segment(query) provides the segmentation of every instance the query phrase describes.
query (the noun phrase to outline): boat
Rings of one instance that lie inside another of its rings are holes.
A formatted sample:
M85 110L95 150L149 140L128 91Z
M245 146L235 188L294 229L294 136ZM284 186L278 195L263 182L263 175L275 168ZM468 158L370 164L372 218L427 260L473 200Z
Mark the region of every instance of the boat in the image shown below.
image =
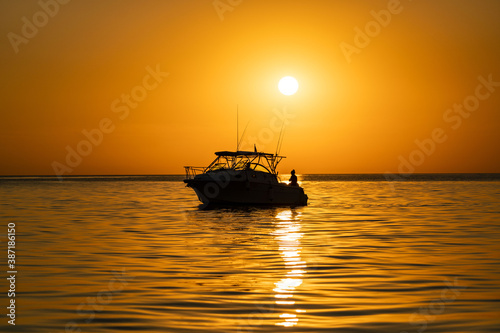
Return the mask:
M194 190L202 204L203 208L210 206L238 206L249 205L282 206L306 206L308 197L298 184L293 185L280 182L276 168L285 156L268 153L254 151L223 151L215 152L216 158L208 167L201 167L185 166L186 177L184 181L186 185Z

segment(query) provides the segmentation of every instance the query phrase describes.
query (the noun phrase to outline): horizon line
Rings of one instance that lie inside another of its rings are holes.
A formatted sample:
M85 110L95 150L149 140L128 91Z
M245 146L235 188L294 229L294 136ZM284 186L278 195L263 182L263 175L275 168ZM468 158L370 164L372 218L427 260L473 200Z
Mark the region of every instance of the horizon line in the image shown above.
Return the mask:
M63 176L43 174L42 175L38 174L16 175L10 174L8 175L0 175L0 177L53 177L57 178L62 177L62 178L69 177L94 177L105 176L109 177L116 176L185 176L185 174L88 174L66 175ZM446 175L461 174L463 175L470 174L479 175L477 174L492 175L500 175L500 172L421 172L419 173L390 173L393 175L403 175L407 176L416 175ZM382 173L378 172L365 172L361 173L300 173L297 175L384 175L389 174L386 172ZM289 174L287 173L281 173L284 174Z

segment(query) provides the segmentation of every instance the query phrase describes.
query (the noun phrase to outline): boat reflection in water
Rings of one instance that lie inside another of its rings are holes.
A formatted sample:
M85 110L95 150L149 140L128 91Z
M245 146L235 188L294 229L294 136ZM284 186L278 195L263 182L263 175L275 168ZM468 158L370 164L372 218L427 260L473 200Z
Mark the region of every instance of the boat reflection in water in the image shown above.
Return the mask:
M294 294L295 290L302 284L304 274L306 274L306 262L301 259L301 243L300 241L303 236L301 232L301 213L290 210L285 210L277 214L277 228L272 234L278 242L281 253L287 272L285 276L280 281L275 283L275 303L279 306L288 309L279 315L280 319L275 325L279 326L290 327L298 324L299 318L298 314L307 311L299 309L295 306Z

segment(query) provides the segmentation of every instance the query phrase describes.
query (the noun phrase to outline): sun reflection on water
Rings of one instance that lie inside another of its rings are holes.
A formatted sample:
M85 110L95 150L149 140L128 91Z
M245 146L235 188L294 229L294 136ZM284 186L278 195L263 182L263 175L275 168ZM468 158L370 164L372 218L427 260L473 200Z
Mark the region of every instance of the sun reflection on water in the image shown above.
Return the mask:
M296 326L299 320L297 314L306 311L294 308L295 302L293 298L295 289L301 285L303 281L302 278L306 272L307 267L306 262L301 259L301 245L300 241L303 236L301 232L301 213L289 209L280 212L276 215L277 223L277 228L272 234L278 242L280 251L286 267L288 271L282 279L275 283L275 304L289 308L279 315L279 321L274 325L287 327Z

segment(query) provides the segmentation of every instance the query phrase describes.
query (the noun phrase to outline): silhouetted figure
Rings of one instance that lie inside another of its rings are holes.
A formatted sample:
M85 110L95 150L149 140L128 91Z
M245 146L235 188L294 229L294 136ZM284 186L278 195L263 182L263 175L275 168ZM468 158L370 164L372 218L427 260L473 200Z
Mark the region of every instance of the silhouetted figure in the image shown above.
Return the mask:
M297 176L295 174L295 170L292 170L291 172L291 176L289 180L290 181L289 186L298 186L297 180Z

